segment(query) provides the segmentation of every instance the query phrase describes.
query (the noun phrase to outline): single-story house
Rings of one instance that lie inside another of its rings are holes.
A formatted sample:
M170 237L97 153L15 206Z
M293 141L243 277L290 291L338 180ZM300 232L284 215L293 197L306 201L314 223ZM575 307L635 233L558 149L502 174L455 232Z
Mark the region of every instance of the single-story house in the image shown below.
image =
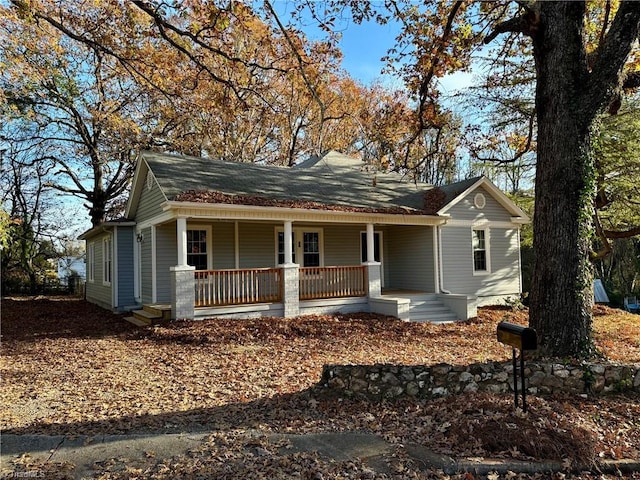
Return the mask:
M171 312L171 318L188 319L222 316L295 316L304 313L370 311L418 321L448 321L475 317L476 307L521 294L520 227L530 221L526 214L484 176L439 187L414 181L399 174L376 171L361 161L332 151L291 168L146 152L139 156L124 217L95 227L80 236L87 242L87 300L119 311L145 308L139 318Z

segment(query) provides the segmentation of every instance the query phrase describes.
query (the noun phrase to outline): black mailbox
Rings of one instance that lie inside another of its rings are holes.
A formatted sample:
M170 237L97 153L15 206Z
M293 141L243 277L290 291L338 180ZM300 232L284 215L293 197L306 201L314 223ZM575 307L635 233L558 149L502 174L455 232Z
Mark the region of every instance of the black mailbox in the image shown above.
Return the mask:
M513 357L513 371L514 381L513 385L514 393L514 406L518 408L518 371L516 353L516 349L520 350L520 368L522 401L522 408L525 413L527 411L526 396L525 372L524 359L524 350L537 350L537 334L534 329L503 321L497 325L497 340L502 343L512 347Z
M502 321L497 325L497 338L499 342L509 345L519 350L537 350L537 335L534 329L511 323Z

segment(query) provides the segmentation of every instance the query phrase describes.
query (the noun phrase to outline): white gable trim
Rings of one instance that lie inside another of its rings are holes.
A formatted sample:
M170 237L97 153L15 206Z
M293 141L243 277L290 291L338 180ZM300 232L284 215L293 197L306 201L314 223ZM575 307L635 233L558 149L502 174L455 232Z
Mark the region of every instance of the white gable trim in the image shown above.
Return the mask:
M167 200L166 196L161 188L148 164L141 154L138 156L137 163L132 182L131 191L127 203L125 211L125 218L132 220L137 209L143 189L147 188L147 178L149 174L153 176L153 181L160 189L165 200Z
M438 215L445 215L454 206L467 197L468 194L481 187L484 187L498 203L502 206L513 216L512 220L515 223L527 223L531 220L526 213L511 200L486 177L483 176L476 182L437 212Z
M522 222L518 222L494 221L484 219L472 220L460 220L452 219L447 221L447 223L442 227L476 227L481 228L490 227L495 228L514 229L512 228L519 229L522 227Z

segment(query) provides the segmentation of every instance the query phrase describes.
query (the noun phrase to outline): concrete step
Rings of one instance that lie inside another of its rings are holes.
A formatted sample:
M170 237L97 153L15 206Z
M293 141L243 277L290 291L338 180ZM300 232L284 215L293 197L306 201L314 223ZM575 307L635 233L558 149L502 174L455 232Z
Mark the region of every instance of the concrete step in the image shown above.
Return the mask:
M449 313L452 311L446 306L442 304L438 305L429 305L415 306L411 305L409 309L410 313L435 313L433 314L442 313Z
M459 321L456 315L452 313L442 313L440 314L430 314L410 315L410 320L416 322L423 323L427 322L440 324L447 323L453 323Z
M410 320L417 322L444 323L449 323L458 321L457 315L452 312L449 307L437 299L435 295L412 296L409 311Z

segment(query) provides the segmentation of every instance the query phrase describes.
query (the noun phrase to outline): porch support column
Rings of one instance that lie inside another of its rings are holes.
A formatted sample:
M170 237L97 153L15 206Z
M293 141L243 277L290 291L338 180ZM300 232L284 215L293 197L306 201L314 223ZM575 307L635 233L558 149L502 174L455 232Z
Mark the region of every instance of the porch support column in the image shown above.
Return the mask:
M292 252L292 221L284 221L284 230L283 234L284 236L284 265L290 265L293 263Z
M187 266L187 223L185 217L178 217L176 221L177 229L177 240L178 266Z
M375 246L374 237L374 225L370 223L366 225L366 233L367 255L367 263L371 263L375 262L375 257L374 244Z
M434 288L436 293L440 293L440 268L439 251L440 253L439 238L438 231L440 227L435 225L430 228L432 228L433 259L434 269Z
M298 316L300 312L299 303L299 265L293 262L292 247L292 221L285 221L283 234L284 238L284 263L282 266L282 272L283 276L282 281L282 298L284 310L283 315L286 318Z
M171 283L171 318L175 320L181 319L194 320L195 290L195 267L187 265L178 265L170 267Z
M372 298L381 297L381 263L375 261L374 240L374 225L370 223L366 225L367 260L365 264L367 268L368 290L368 297Z
M282 286L283 290L282 294L284 311L283 314L284 318L289 318L298 316L300 314L299 297L299 265L291 263L286 263L282 265L283 273Z

